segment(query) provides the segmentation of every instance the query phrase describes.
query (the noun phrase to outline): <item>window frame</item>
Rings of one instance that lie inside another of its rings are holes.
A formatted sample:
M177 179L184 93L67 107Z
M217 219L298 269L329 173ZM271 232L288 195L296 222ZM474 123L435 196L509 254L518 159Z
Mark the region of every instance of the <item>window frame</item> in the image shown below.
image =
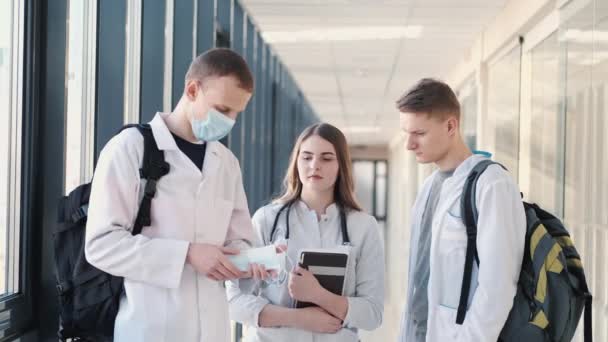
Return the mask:
M389 215L389 211L390 173L390 163L389 159L381 158L373 159L375 158L352 158L352 167L354 172L355 164L363 162L372 164L373 169L372 180L372 207L370 210L369 214L375 217L377 221L385 224L385 228L389 228L386 226ZM384 212L379 212L378 204L379 196L379 179L383 176L378 173L379 164L384 164L385 169L384 176L385 180L384 207Z
M17 126L21 134L15 141L21 141L19 160L20 168L19 173L20 181L15 189L19 188L19 193L14 195L12 199L18 201L18 206L13 212L13 216L18 225L7 228L18 232L19 258L16 271L19 275L17 292L0 297L0 339L10 339L22 335L33 327L35 323L34 306L34 274L33 269L35 257L35 246L33 237L35 196L35 174L37 161L34 154L37 135L35 120L38 103L37 75L40 67L34 60L38 58L37 53L40 37L38 33L40 9L37 1L31 0L13 0L19 7L12 15L19 14L19 25L13 25L19 31L13 34L13 38L18 37L17 44L13 43L13 47L18 46L17 57L12 57L11 63L17 61L18 75L18 91L21 95L16 99L14 115L20 117L21 121ZM16 133L11 130L11 135Z

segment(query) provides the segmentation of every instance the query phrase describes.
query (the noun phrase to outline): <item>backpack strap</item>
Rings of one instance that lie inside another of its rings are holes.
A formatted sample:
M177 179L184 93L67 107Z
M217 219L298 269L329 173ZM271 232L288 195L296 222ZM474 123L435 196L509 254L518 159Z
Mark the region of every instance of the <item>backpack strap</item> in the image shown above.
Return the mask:
M467 246L461 292L457 314L456 324L462 325L465 319L468 299L470 291L471 279L474 260L479 266L479 259L476 246L477 230L477 222L478 214L476 206L476 197L475 199L477 181L483 172L492 164L497 164L504 168L504 166L489 159L485 159L473 167L466 179L461 198L461 210L462 216L467 233Z
M584 321L583 326L584 331L583 334L583 342L593 342L592 323L592 305L593 297L588 287L587 281L585 276L582 271L580 275L582 279L581 285L584 292L585 298L585 304L583 316Z
M585 302L584 315L584 342L592 342L593 338L592 329L592 295L587 290L587 294Z
M132 232L133 235L140 234L143 227L151 225L151 202L156 193L158 180L169 172L171 166L164 160L164 152L159 149L154 138L150 124L140 124L136 125L128 125L124 128L132 127L136 127L142 135L144 139L144 151L142 165L140 169L140 177L147 180L144 190L144 194L137 215Z
M128 128L137 128L144 139L144 152L142 164L140 170L140 177L147 180L144 192L144 196L140 205L135 223L132 231L133 235L141 233L142 227L151 225L150 211L152 198L155 196L157 183L160 178L168 173L170 169L170 165L164 161L164 152L159 149L155 141L150 124L127 124L120 129L117 134ZM58 219L59 225L55 233L60 233L72 229L76 223L88 216L88 199L90 195L90 186L80 186L69 196L64 197L60 202Z

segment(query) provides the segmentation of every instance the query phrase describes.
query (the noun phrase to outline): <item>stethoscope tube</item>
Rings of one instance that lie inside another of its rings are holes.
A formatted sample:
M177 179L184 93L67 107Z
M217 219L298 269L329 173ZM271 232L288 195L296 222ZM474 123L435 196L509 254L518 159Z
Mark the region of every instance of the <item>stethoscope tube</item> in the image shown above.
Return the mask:
M287 208L286 217L286 230L285 239L289 241L290 233L290 213L292 206L294 202L292 201L283 205L278 212L275 218L271 232L269 241L272 243L273 242L273 238L276 232L278 220L283 211ZM340 206L338 206L340 215L342 237L343 241L343 245L350 245L350 240L347 229L346 215L344 209Z

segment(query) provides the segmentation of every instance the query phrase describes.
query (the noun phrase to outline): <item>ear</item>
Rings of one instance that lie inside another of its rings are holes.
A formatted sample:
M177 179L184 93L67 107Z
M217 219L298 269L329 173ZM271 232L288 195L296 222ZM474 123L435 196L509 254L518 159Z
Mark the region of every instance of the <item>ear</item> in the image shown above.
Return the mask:
M447 123L448 133L451 137L452 136L457 132L458 128L458 120L453 116L452 116L448 118Z
M192 80L188 80L186 83L185 91L185 95L190 101L194 101L197 97L200 84L199 82Z

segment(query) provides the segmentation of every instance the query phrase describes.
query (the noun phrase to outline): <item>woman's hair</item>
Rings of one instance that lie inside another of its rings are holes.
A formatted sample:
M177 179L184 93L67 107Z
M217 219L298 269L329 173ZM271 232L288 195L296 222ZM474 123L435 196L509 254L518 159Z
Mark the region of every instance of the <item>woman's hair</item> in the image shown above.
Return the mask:
M361 207L355 198L351 159L346 139L342 132L338 128L326 123L317 123L308 127L300 134L292 151L288 168L287 173L284 179L284 190L282 195L275 199L274 203L290 204L300 199L303 186L299 176L297 163L301 147L304 141L313 136L318 136L331 143L335 150L339 167L338 174L334 188L334 195L335 201L340 208L347 211L349 210L362 211Z

